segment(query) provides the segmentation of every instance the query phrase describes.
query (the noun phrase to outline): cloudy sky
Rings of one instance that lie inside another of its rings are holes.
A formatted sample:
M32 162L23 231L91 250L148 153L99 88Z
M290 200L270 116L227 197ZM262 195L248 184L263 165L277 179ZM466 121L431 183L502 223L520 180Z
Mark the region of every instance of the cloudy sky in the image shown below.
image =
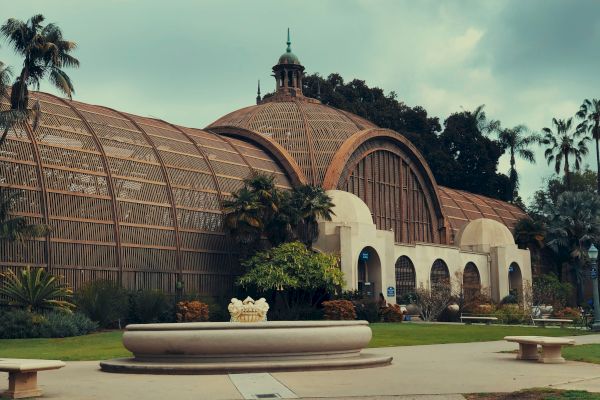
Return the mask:
M187 126L202 127L226 113L254 102L257 78L261 80L264 92L272 90L271 68L285 48L285 29L291 27L293 49L309 72L329 73L338 72L346 79L361 78L371 85L395 92L407 105L420 105L443 121L450 113L484 104L490 117L501 120L505 127L523 123L535 131L550 125L552 117L565 118L574 115L584 98L600 98L600 0L399 1L351 0L288 1L112 0L83 1L79 0L44 0L12 1L2 0L0 19L12 17L26 19L39 12L60 25L66 38L76 41L79 47L75 55L81 62L81 69L69 72L76 86L76 100L107 105L136 114L154 116ZM526 200L551 172L539 150L535 167L518 161L518 169L522 175L521 194ZM19 61L6 44L2 43L0 59L18 68ZM507 160L502 159L501 170L508 170ZM41 90L52 91L46 83Z

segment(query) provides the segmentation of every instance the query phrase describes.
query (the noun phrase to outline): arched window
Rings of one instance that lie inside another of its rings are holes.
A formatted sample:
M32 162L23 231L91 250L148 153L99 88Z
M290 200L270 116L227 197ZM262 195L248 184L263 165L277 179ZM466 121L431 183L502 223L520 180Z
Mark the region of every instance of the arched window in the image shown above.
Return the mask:
M414 266L412 262L409 258L405 256L400 256L396 262L395 267L396 290L396 294L397 302L400 302L400 300L405 294L409 293L414 292L416 285L416 277L415 270Z
M437 259L433 263L430 275L430 282L432 291L442 288L448 288L450 281L449 271L447 266L445 262L441 259Z
M517 296L522 301L522 291L523 287L521 270L519 266L516 262L512 262L509 267L509 294Z
M472 261L466 264L463 274L463 295L466 301L469 301L478 295L481 290L481 286L480 275L478 270L476 266Z

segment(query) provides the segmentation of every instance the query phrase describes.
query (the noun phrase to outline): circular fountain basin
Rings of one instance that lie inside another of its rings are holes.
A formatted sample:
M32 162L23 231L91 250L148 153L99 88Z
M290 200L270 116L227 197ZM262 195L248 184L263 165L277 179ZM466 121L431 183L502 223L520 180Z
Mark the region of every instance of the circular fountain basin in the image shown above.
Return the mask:
M111 372L185 374L296 370L361 368L390 364L392 357L366 354L360 351L367 346L373 335L367 321L274 321L251 323L217 323L211 322L195 323L149 324L128 325L123 336L123 345L134 354L133 358L104 361L100 363L102 370Z

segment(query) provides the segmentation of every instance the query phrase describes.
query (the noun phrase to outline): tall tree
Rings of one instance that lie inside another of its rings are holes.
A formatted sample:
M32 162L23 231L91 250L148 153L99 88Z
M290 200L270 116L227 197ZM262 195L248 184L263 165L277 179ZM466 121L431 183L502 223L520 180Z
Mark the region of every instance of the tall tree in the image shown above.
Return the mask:
M518 125L512 128L500 129L498 135L501 146L510 153L510 165L509 174L511 194L510 200L513 201L517 195L517 191L519 184L519 176L516 167L516 158L517 156L531 163L535 163L535 157L534 152L530 149L531 145L540 141L540 138L536 135L529 134L528 129L523 125Z
M12 18L7 20L0 28L0 32L14 49L17 54L24 58L22 68L12 85L11 96L11 109L28 115L32 111L28 109L29 99L29 86L39 90L40 82L47 77L49 82L70 99L74 91L73 85L70 78L62 68L69 67L79 67L79 61L68 53L76 49L76 43L64 39L61 29L56 25L51 23L43 25L45 19L43 15L38 14L25 21ZM9 130L5 128L0 140L0 144L5 140Z
M334 205L331 198L325 192L322 188L310 185L302 185L294 188L291 203L291 207L299 218L298 227L302 234L297 235L303 237L305 243L311 250L313 243L318 236L319 232L318 225L318 219L331 221L334 214L333 209Z
M579 172L581 165L582 157L588 154L587 142L590 140L587 136L581 137L583 132L579 129L574 129L572 118L566 120L553 118L552 120L555 130L547 127L543 128L544 136L540 142L547 147L544 154L549 166L553 162L555 171L559 175L562 165L568 191L571 189L571 169L570 158L574 159L574 170Z
M510 183L508 177L497 172L498 162L503 150L499 142L491 139L484 134L481 129L482 119L476 108L475 112L465 111L453 114L445 120L443 132L439 135L439 143L441 150L439 157L442 161L433 160L432 165L437 165L436 179L440 183L448 186L505 200L510 200Z
M587 251L590 245L600 241L600 198L596 193L580 192L565 192L558 197L556 204L548 204L545 212L548 217L548 235L547 246L554 251L558 259L562 261L563 271L572 274L578 284L578 302L582 301L584 277L583 272L588 261L587 256Z
M600 194L600 148L599 144L600 136L600 99L591 99L593 100L585 99L576 115L583 120L578 127L578 130L586 131L590 133L592 138L595 140L596 150L596 157L597 167L596 171L599 173L597 177L597 193Z

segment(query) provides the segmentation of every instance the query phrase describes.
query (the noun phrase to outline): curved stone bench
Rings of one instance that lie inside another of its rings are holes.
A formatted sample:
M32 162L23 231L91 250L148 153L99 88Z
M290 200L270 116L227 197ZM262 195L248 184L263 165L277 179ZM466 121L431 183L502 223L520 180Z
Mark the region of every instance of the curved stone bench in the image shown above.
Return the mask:
M561 354L562 346L574 345L576 343L573 339L553 337L533 336L508 336L503 339L510 342L515 342L519 344L519 352L516 359L523 360L536 360L542 363L564 363L565 361ZM541 345L542 349L542 353L539 357L537 350L537 345Z
M128 325L123 336L123 345L134 354L133 358L104 361L100 363L102 370L110 372L164 373L171 374L184 373L191 374L198 373L268 371L351 368L368 367L390 364L392 357L362 354L361 350L367 346L372 336L371 330L366 321L270 321L253 323L215 323L211 322L195 323L148 324Z

